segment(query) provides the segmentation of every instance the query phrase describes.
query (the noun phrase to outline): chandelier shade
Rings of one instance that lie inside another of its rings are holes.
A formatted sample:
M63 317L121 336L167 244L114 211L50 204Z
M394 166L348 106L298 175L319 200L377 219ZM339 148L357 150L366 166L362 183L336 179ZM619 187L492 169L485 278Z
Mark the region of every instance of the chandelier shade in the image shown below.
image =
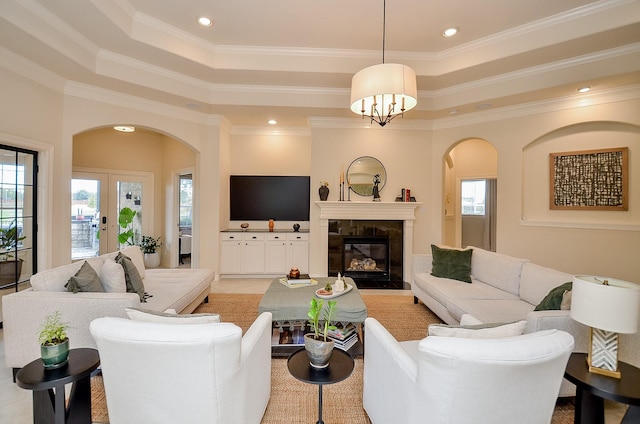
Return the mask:
M383 63L362 69L353 76L351 87L351 109L354 113L371 118L383 126L396 116L414 108L417 103L417 88L415 71L406 65L390 63Z

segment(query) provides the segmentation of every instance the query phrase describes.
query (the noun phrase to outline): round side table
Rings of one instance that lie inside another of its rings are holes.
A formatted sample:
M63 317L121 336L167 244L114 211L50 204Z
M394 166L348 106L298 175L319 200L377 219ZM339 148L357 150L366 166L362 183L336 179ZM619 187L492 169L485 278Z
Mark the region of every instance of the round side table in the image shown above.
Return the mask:
M604 424L604 399L608 399L613 401L630 405L622 423L636 423L640 421L640 369L623 362L617 362L621 373L620 379L592 373L588 371L586 353L571 353L565 372L566 379L576 385L576 402L574 423L579 424Z
M34 423L77 424L91 424L91 400L90 377L92 372L97 369L100 363L98 351L93 348L70 349L68 364L58 369L46 370L41 359L34 360L19 371L16 376L16 382L19 387L33 391L33 409ZM73 383L67 407L65 409L65 386L69 383Z
M325 369L318 369L311 366L306 351L302 348L291 355L288 360L288 367L290 374L297 379L306 383L318 385L318 420L315 424L324 424L322 417L322 391L323 385L337 383L346 379L352 374L354 367L354 359L347 353L340 349L334 348L329 364Z

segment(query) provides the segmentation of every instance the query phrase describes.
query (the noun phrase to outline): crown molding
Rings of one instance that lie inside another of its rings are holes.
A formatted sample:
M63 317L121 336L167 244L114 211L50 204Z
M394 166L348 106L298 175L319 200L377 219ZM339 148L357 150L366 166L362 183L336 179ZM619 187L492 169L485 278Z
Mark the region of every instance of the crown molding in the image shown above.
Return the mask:
M230 133L232 135L255 136L282 136L305 137L311 137L311 129L304 127L293 127L277 128L261 126L245 126L237 125L232 127Z
M18 75L36 83L44 86L61 93L63 92L66 80L54 73L22 57L3 47L0 47L0 67L4 68Z
M363 129L375 131L429 131L433 129L433 121L412 119L410 120L403 120L401 116L394 118L393 122L383 127L376 123L371 123L369 119L355 118L341 118L319 117L309 117L308 121L311 128L349 129Z

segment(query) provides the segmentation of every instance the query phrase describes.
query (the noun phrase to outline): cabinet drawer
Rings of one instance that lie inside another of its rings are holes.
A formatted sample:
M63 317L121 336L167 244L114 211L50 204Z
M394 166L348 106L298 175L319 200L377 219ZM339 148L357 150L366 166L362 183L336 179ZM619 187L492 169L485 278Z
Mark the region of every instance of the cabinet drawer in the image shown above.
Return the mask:
M222 233L221 234L221 240L224 241L238 241L242 240L242 237L243 233L232 233L224 232Z
M287 240L292 241L298 240L305 241L309 240L309 233L289 233L291 234L287 234Z
M269 233L265 235L265 240L270 241L283 241L287 240L287 234L283 233Z
M264 239L264 234L260 233L253 233L247 232L249 233L243 233L241 238L245 241L263 241Z

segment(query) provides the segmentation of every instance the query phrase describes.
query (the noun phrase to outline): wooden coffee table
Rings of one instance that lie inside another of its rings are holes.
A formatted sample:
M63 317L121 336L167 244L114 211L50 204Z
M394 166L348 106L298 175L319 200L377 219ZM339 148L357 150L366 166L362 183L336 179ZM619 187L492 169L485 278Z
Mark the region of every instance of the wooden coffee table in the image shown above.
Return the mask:
M315 297L315 291L335 281L336 277L326 277L324 278L315 278L318 284L294 288L290 288L280 283L278 278L274 279L265 293L259 305L259 313L271 311L274 328L278 330L298 328L309 320L307 315L311 298ZM334 321L344 324L353 323L360 327L361 335L364 336L364 321L367 317L367 308L353 280L345 277L345 283L353 285L353 289L349 292L329 300L335 300L337 304L337 310L334 316ZM272 348L272 356L287 356L301 347L304 343L294 343L282 345L273 343ZM363 345L359 342L349 350L354 355L361 354Z

